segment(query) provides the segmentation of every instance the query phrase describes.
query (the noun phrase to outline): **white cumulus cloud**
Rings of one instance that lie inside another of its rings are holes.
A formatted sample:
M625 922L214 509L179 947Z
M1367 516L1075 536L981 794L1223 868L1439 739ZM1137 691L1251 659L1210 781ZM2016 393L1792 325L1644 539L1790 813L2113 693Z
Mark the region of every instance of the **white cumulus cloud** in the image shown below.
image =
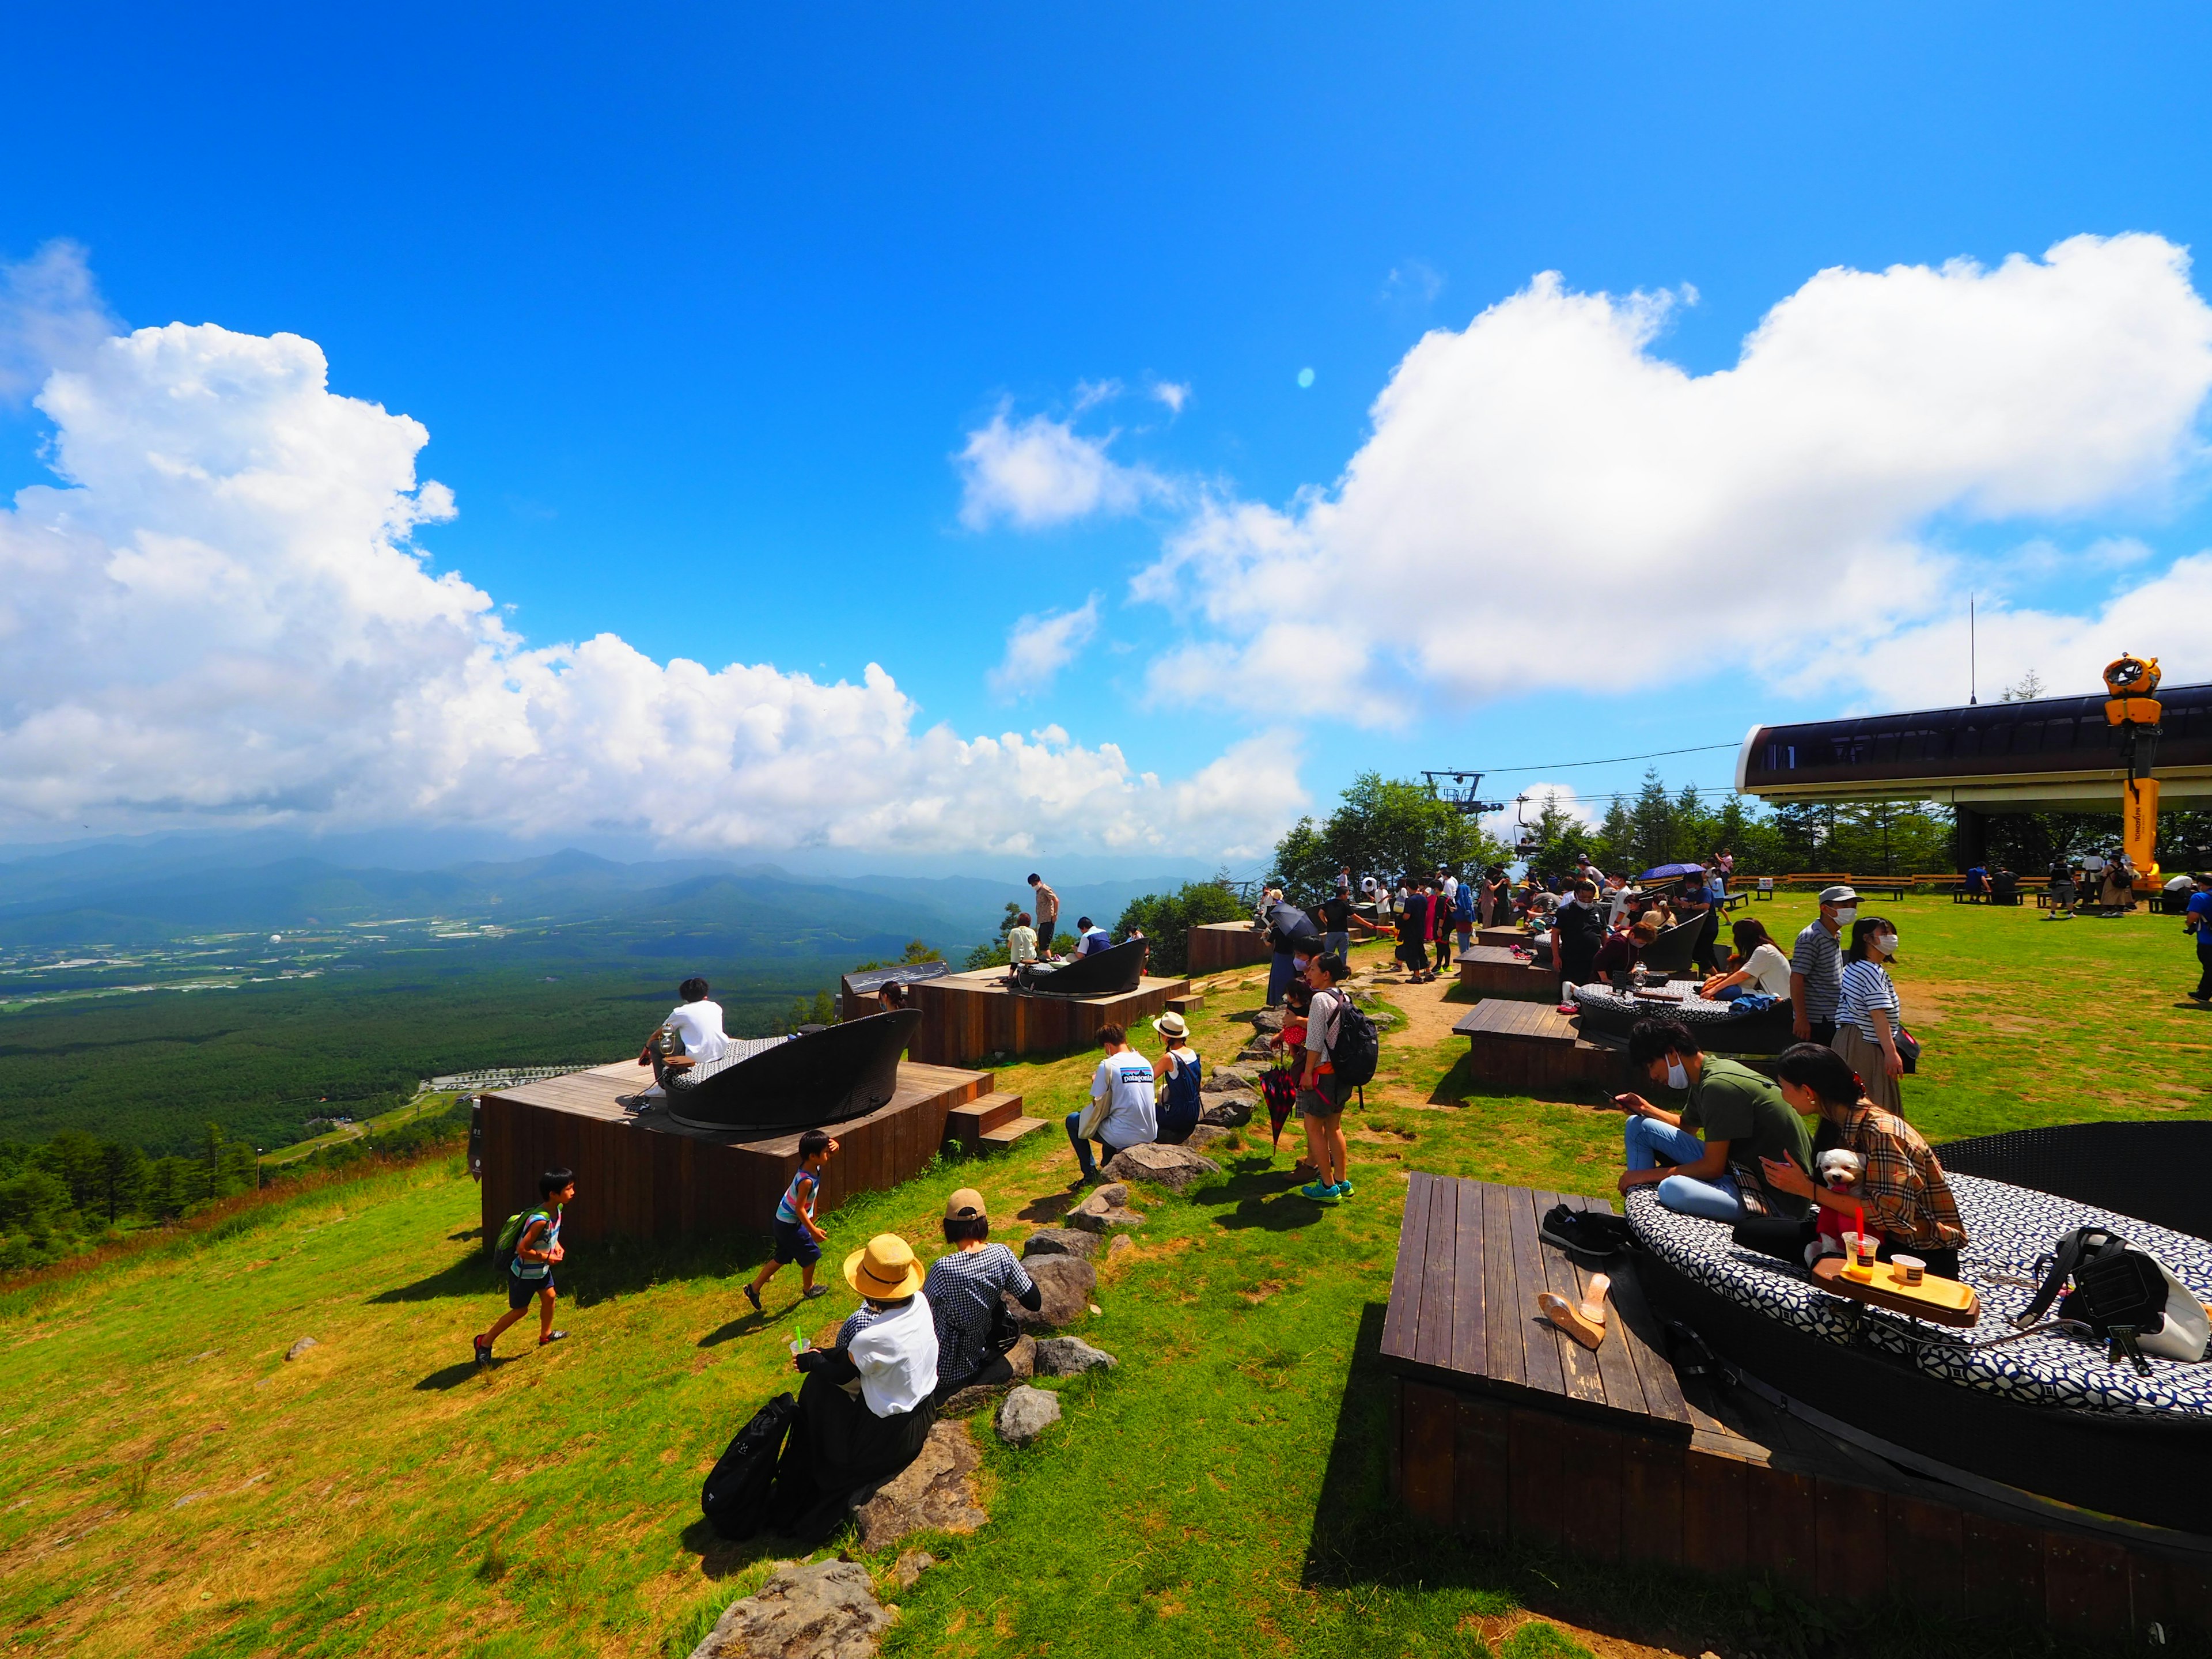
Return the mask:
M1371 410L1373 431L1337 482L1279 508L1219 497L1206 501L1134 585L1137 595L1195 604L1209 635L1159 659L1151 685L1162 700L1215 695L1274 714L1338 712L1375 723L1404 722L1436 698L1459 702L1547 685L1612 693L1704 677L1723 665L1874 687L1873 646L1953 610L1952 563L1929 528L1933 520L2072 516L2119 501L2157 502L2203 458L2197 420L2212 378L2212 313L2191 286L2185 252L2154 235L2061 241L2040 258L1821 272L1768 313L1729 369L1695 376L1655 354L1670 295L1577 294L1548 273L1458 331L1434 331L1410 351ZM1589 634L1541 649L1506 646L1501 622L1528 593L1583 603Z
M1056 677L1097 634L1099 596L1094 593L1078 610L1024 617L1010 630L1005 656L987 677L993 691L1004 697L1032 693L1048 689Z
M1123 514L1134 511L1149 497L1164 493L1164 481L1146 468L1121 465L1106 453L1115 434L1093 438L1077 433L1071 423L1037 415L1014 424L1003 407L982 427L970 432L957 459L963 477L962 523L977 531L1003 521L1024 530L1041 529L1097 514Z
M428 433L416 421L328 391L324 354L308 339L175 325L104 339L52 370L35 401L54 424L51 458L60 483L25 489L0 515L0 834L279 822L483 823L527 834L630 830L698 848L823 846L909 850L1162 850L1234 856L1266 845L1301 805L1294 754L1280 744L1243 744L1181 781L1139 770L1115 744L1079 745L1060 732L965 736L921 722L916 707L880 666L834 684L763 664L655 661L608 632L574 644L529 645L501 622L491 596L453 574L432 574L410 538L416 526L452 515L452 493L415 471Z

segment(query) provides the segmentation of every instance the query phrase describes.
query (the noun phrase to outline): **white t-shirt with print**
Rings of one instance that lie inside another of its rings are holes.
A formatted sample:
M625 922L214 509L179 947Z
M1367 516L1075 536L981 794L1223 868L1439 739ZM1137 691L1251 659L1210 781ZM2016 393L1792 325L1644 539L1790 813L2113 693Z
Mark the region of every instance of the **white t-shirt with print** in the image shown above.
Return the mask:
M1153 1141L1157 1136L1154 1079L1150 1061L1131 1048L1102 1059L1094 1073L1091 1098L1108 1100L1108 1111L1098 1129L1098 1138L1118 1149Z

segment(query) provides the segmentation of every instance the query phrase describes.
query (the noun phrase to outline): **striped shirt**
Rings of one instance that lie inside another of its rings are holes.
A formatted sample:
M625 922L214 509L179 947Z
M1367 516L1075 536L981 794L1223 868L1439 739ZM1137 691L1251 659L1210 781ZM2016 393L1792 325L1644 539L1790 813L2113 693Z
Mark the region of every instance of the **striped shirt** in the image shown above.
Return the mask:
M1842 959L1838 939L1817 919L1798 934L1790 961L1791 972L1804 978L1805 990L1803 1013L1811 1023L1831 1022L1836 1019L1840 996Z
M956 1384L974 1375L989 1358L988 1343L995 1307L1003 1293L1019 1297L1030 1290L1032 1280L1008 1248L1002 1243L987 1243L979 1249L968 1251L955 1249L939 1258L929 1269L924 1288L935 1322L939 1346L938 1378L939 1385Z
M778 1206L775 1219L790 1224L798 1224L805 1212L805 1207L818 1182L817 1176L802 1166L794 1175Z
M1886 1011L1893 1033L1900 1021L1900 1005L1894 985L1885 968L1872 960L1863 959L1847 963L1842 974L1838 1018L1852 1025L1870 1042L1881 1040L1872 1016L1875 1010Z

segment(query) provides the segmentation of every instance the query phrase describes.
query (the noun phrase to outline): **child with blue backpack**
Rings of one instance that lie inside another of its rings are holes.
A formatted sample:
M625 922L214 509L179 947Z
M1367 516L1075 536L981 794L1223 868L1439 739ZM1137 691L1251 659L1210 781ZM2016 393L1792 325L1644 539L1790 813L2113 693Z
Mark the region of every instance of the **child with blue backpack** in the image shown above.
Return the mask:
M802 1298L813 1299L827 1293L828 1287L814 1284L815 1271L827 1233L814 1219L822 1173L839 1143L821 1129L808 1129L799 1138L799 1164L780 1201L772 1224L775 1244L773 1255L743 1291L756 1313L763 1311L760 1292L782 1265L796 1261L802 1269Z
M557 1291L553 1270L566 1256L559 1238L566 1205L574 1198L575 1177L569 1170L557 1169L543 1173L539 1180L541 1205L519 1218L509 1263L509 1308L484 1334L474 1340L475 1359L480 1367L493 1364L492 1347L499 1335L525 1316L533 1298L539 1304L541 1325L539 1347L566 1338L567 1332L553 1328ZM503 1249L508 1243L503 1236L500 1243Z

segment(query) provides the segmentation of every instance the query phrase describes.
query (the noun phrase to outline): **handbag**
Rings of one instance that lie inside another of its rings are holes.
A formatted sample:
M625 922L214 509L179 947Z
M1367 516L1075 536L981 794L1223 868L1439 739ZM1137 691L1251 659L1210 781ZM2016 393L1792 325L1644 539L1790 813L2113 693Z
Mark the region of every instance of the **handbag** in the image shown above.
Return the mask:
M1023 1334L1021 1326L1003 1295L994 1303L990 1326L987 1337L988 1346L994 1354L1005 1355L1018 1344Z
M1902 1071L1908 1075L1917 1071L1917 1063L1922 1053L1922 1045L1899 1020L1893 1025L1893 1042L1902 1063Z
M1111 1096L1093 1097L1087 1101L1079 1117L1078 1135L1084 1139L1097 1139L1109 1112Z
M2059 1316L2085 1322L2097 1337L2112 1341L2114 1363L2125 1357L2147 1375L2149 1369L2141 1352L2193 1363L2202 1359L2212 1338L2212 1316L2162 1261L2105 1227L2084 1227L2058 1239L2049 1269L2031 1304L2013 1322L2025 1328L2041 1318L2070 1277L2073 1286L2059 1303Z

